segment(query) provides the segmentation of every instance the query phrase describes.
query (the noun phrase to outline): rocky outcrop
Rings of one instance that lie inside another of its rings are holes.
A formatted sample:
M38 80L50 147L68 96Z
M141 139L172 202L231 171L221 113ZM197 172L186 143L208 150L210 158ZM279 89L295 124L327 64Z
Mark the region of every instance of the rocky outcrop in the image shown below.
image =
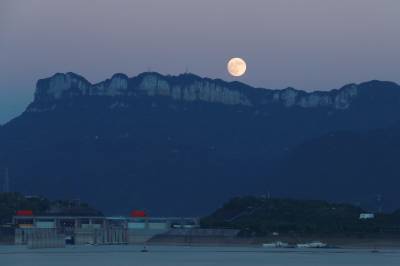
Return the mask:
M299 91L292 88L288 88L274 93L274 100L281 102L287 107L296 106L305 108L322 107L331 107L335 109L345 109L349 107L352 101L352 99L356 97L358 93L358 86L353 84L345 87L339 90L335 90L324 92L319 91L315 92L307 93L303 91Z
M65 74L58 73L49 78L43 79L38 81L35 96L35 102L51 102L66 98L81 96L119 96L134 97L138 95L151 97L156 96L169 97L174 100L191 102L194 101L200 101L230 105L255 106L277 103L289 107L295 106L304 108L329 107L336 109L345 109L349 107L352 101L358 94L358 85L350 85L346 86L341 89L324 92L319 91L309 93L291 88L280 90L274 90L254 88L238 82L230 83L219 80L214 80L206 78L201 78L191 74L185 74L178 76L164 76L157 73L143 73L136 77L130 78L124 74L115 74L111 78L96 84L92 84L83 77L70 72ZM31 111L36 111L37 107L31 106Z

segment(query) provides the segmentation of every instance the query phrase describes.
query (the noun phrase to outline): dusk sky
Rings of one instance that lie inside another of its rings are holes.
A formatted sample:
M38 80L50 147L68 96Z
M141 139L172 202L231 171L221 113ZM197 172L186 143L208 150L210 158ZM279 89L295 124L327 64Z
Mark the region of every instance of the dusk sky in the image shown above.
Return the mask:
M378 79L400 82L400 0L394 0L195 0L23 0L0 0L0 125L18 115L32 100L36 82L40 78L48 77L57 72L75 72L82 75L92 82L99 82L120 71L131 77L148 70L174 75L184 72L186 68L196 75L233 80L226 72L226 62L230 57L239 56L247 61L248 70L246 75L236 79L254 86L281 89L289 86L307 90L338 88L348 83Z

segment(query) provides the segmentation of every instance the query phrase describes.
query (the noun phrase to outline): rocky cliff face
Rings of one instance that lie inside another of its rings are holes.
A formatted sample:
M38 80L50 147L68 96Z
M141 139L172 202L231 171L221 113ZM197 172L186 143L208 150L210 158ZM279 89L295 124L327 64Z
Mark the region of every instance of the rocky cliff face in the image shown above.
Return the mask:
M281 104L287 107L291 107L295 106L304 108L327 107L338 109L345 109L349 107L353 100L358 94L358 85L349 85L337 90L325 92L318 91L309 93L291 88L280 90L274 90L254 88L238 82L227 83L221 80L214 80L206 78L201 78L191 74L185 74L178 76L164 76L157 73L143 73L135 77L130 78L123 74L115 74L111 78L96 84L92 84L82 77L73 73L58 73L49 78L38 80L35 96L35 103L48 102L55 102L61 99L82 96L108 96L112 97L119 96L133 97L138 95L143 96L157 96L168 97L177 101L200 101L230 105L255 106L261 106L271 104ZM28 111L38 111L41 109L34 105L31 105Z

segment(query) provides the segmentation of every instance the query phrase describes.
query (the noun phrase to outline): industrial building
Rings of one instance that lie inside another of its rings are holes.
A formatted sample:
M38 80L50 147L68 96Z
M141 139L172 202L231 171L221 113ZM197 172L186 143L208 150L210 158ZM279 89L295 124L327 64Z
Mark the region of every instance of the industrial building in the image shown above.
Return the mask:
M147 217L143 211L133 211L129 217L82 216L37 216L28 210L17 211L17 215L13 217L13 223L15 227L15 244L22 245L27 245L33 247L44 247L61 246L66 243L79 245L84 244L131 244L144 243L156 235L165 234L174 229L193 229L199 227L199 222L197 218L167 217Z

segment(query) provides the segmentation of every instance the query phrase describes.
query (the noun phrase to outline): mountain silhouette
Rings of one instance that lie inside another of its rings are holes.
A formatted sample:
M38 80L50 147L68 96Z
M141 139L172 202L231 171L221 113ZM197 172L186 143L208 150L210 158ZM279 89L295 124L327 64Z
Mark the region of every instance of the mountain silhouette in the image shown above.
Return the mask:
M337 90L309 92L289 88L282 90L255 88L242 83L202 78L192 74L166 76L151 72L130 78L123 74L116 74L101 83L93 84L75 73L58 74L38 81L34 100L23 113L0 128L0 166L10 168L12 190L30 194L39 194L53 198L80 198L107 213L124 214L134 208L146 209L152 215L198 215L205 214L233 196L251 194L264 194L269 190L277 196L282 195L337 200L361 200L369 198L374 191L358 189L365 185L361 177L339 193L329 193L329 187L323 184L333 184L338 187L350 177L345 174L349 164L338 163L331 175L315 175L311 178L306 170L313 165L320 152L317 145L310 155L306 144L335 132L345 131L354 134L363 134L375 130L393 127L400 120L400 86L391 82L374 81L347 85ZM384 182L387 175L372 174L364 179L383 181L378 193L391 192L397 181L391 177ZM303 168L297 170L298 166L291 158L296 158L296 154L301 154ZM301 186L301 193L287 186L291 179ZM357 156L358 145L347 147L355 150L352 156ZM353 145L350 134L348 145ZM334 165L336 158L329 158ZM377 156L377 161L385 158ZM361 146L369 145L368 141Z

